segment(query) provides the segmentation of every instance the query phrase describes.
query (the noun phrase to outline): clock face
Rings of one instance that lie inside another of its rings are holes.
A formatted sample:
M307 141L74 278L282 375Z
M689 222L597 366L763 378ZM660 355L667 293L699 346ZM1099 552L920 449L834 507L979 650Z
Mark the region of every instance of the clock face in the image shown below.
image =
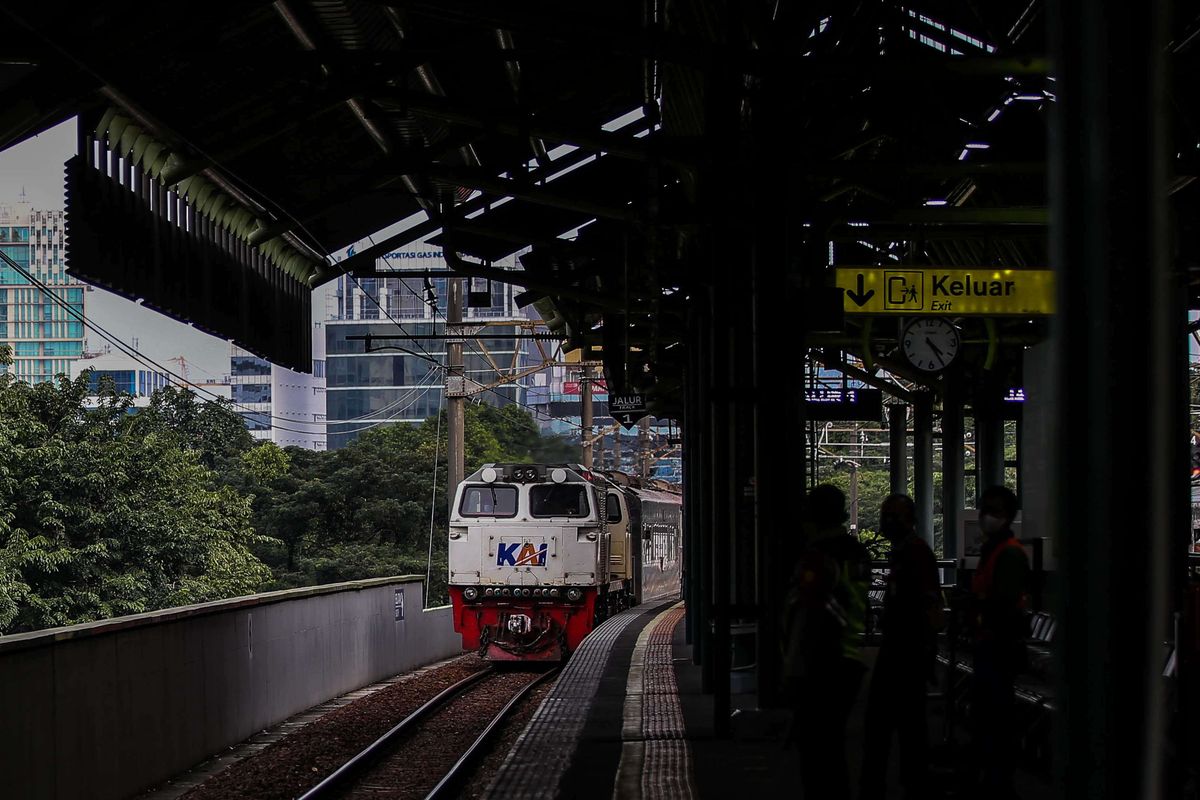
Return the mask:
M933 317L915 319L905 327L901 344L906 357L916 367L927 372L937 372L949 366L956 357L960 344L960 338L957 330L948 320Z

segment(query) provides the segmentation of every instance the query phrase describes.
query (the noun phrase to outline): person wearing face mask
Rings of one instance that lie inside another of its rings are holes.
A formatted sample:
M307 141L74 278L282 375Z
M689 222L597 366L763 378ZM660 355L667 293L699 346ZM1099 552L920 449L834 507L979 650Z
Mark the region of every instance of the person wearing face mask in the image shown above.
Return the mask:
M985 490L979 502L979 525L986 537L972 582L975 603L973 672L971 698L973 738L984 797L1009 799L1016 797L1013 782L1018 742L1014 681L1025 660L1027 589L1030 570L1027 556L1010 528L1017 511L1017 498L1009 489L998 486Z
M909 496L894 493L885 499L880 508L880 532L891 544L882 621L882 641L871 676L866 713L863 769L860 784L860 800L872 800L886 797L886 775L893 734L900 735L900 775L906 798L928 798L929 749L926 713L926 684L932 673L943 602L935 557L929 545L916 532L915 504Z

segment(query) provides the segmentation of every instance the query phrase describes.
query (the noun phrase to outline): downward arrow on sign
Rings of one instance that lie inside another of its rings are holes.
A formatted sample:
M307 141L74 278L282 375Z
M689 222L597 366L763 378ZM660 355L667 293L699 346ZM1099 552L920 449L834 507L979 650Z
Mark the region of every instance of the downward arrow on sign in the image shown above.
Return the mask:
M846 295L861 308L875 295L875 289L867 290L864 294L864 275L860 272L857 276L857 291L853 291L847 290Z

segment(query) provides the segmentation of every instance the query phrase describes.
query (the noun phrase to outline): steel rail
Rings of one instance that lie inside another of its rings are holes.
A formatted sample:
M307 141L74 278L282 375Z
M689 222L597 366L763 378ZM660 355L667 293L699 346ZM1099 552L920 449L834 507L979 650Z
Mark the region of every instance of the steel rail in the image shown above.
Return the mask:
M414 725L424 720L432 712L486 676L495 673L495 668L489 666L451 685L426 702L316 785L300 796L299 800L316 800L333 796L344 782L375 762L387 748L391 746Z
M559 673L562 668L556 668L545 673L519 689L498 713L494 717L466 751L446 773L434 788L426 795L425 800L432 800L457 796L453 792L458 789L460 783L467 775L465 767L471 764L482 753L484 748L511 713L514 707L536 686Z

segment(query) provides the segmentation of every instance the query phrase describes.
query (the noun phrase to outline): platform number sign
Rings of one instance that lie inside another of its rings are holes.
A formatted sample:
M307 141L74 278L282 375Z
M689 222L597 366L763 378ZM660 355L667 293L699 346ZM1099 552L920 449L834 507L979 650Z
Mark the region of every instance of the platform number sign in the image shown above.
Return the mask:
M404 621L404 588L398 588L394 590L394 612L396 621Z
M608 402L608 407L610 415L628 430L633 428L642 417L646 416L647 412L644 394L632 394L610 395Z

